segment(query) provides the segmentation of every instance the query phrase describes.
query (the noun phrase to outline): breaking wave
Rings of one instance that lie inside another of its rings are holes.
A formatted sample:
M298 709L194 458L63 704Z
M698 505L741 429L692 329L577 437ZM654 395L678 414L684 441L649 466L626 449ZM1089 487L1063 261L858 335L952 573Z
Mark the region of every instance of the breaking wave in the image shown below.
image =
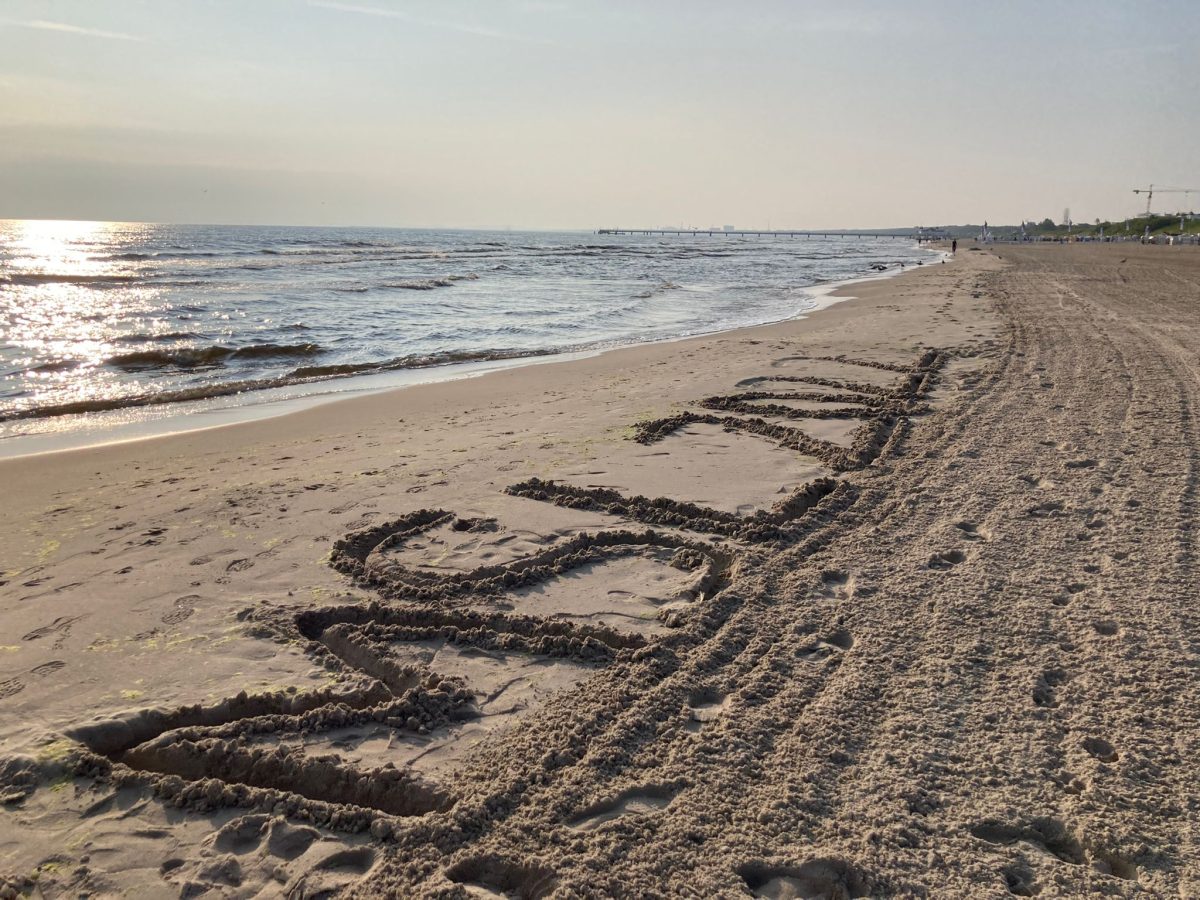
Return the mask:
M0 411L0 422L39 418L177 403L215 398L248 392L316 382L344 376L380 373L405 369L417 369L474 362L495 361L550 355L546 350L497 349L484 351L453 351L397 357L386 361L324 366L300 367L282 376L200 385L173 390L149 392L118 397L91 399Z
M387 281L383 281L376 284L357 284L334 288L338 293L365 293L375 289L390 289L424 291L440 288L451 287L457 282L478 280L479 276L475 274L459 274L433 278Z
M153 368L197 368L219 365L228 360L257 360L277 358L315 356L325 351L314 342L293 345L263 344L236 348L223 346L193 347L138 351L115 355L104 361L107 365L126 370L133 370Z

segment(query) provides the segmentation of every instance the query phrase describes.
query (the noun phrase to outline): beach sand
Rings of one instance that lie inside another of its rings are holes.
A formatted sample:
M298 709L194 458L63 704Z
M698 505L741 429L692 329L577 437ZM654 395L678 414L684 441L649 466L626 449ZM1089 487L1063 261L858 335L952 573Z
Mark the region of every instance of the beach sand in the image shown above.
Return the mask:
M1200 694L1195 521L1200 470L1200 256L1189 248L1072 245L962 249L953 261L847 289L855 297L796 321L360 397L281 417L168 437L0 462L0 896L325 896L738 896L778 897L1200 895Z

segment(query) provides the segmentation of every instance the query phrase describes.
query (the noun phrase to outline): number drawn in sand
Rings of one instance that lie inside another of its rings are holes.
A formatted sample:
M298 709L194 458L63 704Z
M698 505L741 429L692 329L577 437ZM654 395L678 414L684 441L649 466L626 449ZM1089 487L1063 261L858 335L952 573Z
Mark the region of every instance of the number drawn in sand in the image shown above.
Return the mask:
M441 510L421 510L339 541L330 562L385 600L297 611L270 610L246 616L262 635L302 641L309 656L337 674L344 686L336 690L237 697L213 706L138 713L127 719L80 726L69 734L87 748L80 768L103 777L140 778L164 798L201 809L268 806L331 827L388 831L390 821L451 809L455 798L434 780L491 730L508 724L562 690L571 688L622 653L644 647L652 634L677 622L689 605L717 591L730 560L728 551L670 534L612 529L566 536L527 556L482 550L487 559L473 568L417 565L405 549L427 556L434 532L493 536L496 549L508 544L495 521L460 518ZM580 605L580 591L592 594L592 606Z

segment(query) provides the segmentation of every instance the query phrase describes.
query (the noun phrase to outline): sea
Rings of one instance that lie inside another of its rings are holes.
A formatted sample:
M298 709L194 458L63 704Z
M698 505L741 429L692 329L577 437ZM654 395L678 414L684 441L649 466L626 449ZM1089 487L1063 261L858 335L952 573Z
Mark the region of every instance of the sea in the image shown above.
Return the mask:
M212 424L294 408L299 402L447 378L631 344L674 339L794 318L816 307L834 284L937 260L938 254L907 240L846 236L820 238L714 235L605 235L588 232L475 231L329 227L269 227L0 220L0 456Z

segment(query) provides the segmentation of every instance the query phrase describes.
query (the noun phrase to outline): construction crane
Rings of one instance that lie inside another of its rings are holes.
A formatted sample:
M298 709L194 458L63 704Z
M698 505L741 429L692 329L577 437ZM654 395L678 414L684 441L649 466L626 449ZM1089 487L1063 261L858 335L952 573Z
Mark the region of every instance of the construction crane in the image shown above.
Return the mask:
M1190 201L1190 193L1200 193L1200 188L1189 188L1157 187L1152 184L1148 188L1140 189L1132 189L1135 194L1146 193L1147 197L1146 215L1151 216L1151 204L1154 193L1181 193L1185 194L1185 206L1188 212L1191 212Z

